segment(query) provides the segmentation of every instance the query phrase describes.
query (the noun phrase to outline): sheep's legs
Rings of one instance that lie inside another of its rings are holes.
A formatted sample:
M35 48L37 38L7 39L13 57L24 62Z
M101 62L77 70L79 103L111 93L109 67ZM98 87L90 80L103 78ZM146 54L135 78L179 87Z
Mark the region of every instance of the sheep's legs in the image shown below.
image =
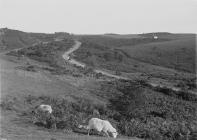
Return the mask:
M104 131L104 132L107 136L108 138L109 136L108 132Z
M90 129L88 129L88 137L89 135Z

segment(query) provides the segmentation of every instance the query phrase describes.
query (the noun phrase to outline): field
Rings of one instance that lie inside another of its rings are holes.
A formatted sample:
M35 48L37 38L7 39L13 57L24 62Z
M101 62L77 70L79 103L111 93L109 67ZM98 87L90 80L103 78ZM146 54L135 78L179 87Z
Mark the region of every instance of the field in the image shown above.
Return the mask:
M71 36L65 33L46 34L38 33L24 33L39 40L36 44L20 46L20 42L13 42L19 45L11 47L5 51L4 49L0 55L1 69L1 122L1 138L26 140L41 139L59 140L64 139L106 139L105 137L99 136L97 132L92 131L90 136L86 136L87 131L76 127L80 124L87 124L88 119L92 117L98 117L109 120L118 131L118 139L122 140L127 139L135 140L139 139L162 140L183 140L187 138L195 139L197 130L197 95L189 93L191 91L196 92L196 78L194 73L195 65L191 62L195 61L195 44L193 39L193 35L162 33L157 33L158 40L153 39L151 34L129 35L121 35L107 34L103 35ZM54 119L40 118L49 121L49 125L32 123L32 111L38 104L50 104L54 110L53 115ZM71 55L71 59L75 59L88 65L84 68L73 65L63 59L62 54L74 45L74 39L79 40L83 45ZM124 80L112 78L94 72L94 69L100 69L113 74L127 77L131 80ZM181 87L182 91L173 91L169 86ZM176 64L176 52L180 52L181 59L177 58L180 63ZM165 86L150 86L150 82L160 83ZM92 113L95 109L99 111L100 116L94 116ZM3 36L2 38L9 40L9 36ZM56 130L52 127L55 122L57 128ZM158 54L161 54L158 60ZM27 43L29 39L25 39ZM17 50L14 49L21 48Z

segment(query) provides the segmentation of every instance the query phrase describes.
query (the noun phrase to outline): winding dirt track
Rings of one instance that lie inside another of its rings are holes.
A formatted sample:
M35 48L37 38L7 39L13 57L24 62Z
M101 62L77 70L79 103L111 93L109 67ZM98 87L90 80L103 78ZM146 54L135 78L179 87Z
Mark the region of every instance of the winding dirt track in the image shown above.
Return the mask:
M86 65L74 59L70 59L70 56L69 55L75 51L80 48L81 44L81 42L77 41L75 41L75 45L63 54L62 56L65 60L71 64L74 64L81 67L85 68L86 66ZM100 73L106 76L111 77L118 79L123 79L127 80L129 79L121 76L115 75L99 69L94 69L93 71L96 73Z
M62 55L62 56L65 60L71 64L74 64L81 67L85 68L86 66L85 64L78 61L74 59L70 59L70 56L69 55L81 47L81 42L80 42L76 40L75 43L76 44ZM122 76L112 74L103 70L97 69L92 70L96 73L100 73L106 76L111 77L117 79L121 79L128 80L130 79ZM183 90L180 88L168 86L165 86L161 84L153 83L149 82L148 84L153 87L165 87L172 90L173 91L178 92ZM189 90L188 92L192 94L197 94L195 91L193 91Z
M71 64L73 64L84 68L86 65L82 63L77 61L74 59L70 59L70 56L69 55L78 49L79 49L80 45L81 47L81 42L77 41L75 41L75 43L72 48L71 48L62 55L62 56L65 60Z

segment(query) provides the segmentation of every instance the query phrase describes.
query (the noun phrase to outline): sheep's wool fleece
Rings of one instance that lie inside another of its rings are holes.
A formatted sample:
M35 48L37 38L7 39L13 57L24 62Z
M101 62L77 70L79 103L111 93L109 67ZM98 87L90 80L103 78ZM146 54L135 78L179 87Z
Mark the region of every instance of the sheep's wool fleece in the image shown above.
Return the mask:
M115 130L112 125L111 125L109 121L105 120L102 120L97 118L92 118L89 122L89 126L91 129L95 129L99 131L105 130L111 132L116 132L116 128Z

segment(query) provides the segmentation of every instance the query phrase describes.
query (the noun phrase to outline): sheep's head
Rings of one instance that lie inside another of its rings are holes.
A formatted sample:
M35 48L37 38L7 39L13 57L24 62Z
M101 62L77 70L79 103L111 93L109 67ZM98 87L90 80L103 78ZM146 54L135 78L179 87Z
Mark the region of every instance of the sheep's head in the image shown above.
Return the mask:
M117 132L113 132L111 133L113 138L116 138L118 134Z
M88 126L86 125L78 125L78 128L81 129L88 129Z
M117 130L114 128L111 129L111 134L110 135L114 138L116 138L118 134Z

